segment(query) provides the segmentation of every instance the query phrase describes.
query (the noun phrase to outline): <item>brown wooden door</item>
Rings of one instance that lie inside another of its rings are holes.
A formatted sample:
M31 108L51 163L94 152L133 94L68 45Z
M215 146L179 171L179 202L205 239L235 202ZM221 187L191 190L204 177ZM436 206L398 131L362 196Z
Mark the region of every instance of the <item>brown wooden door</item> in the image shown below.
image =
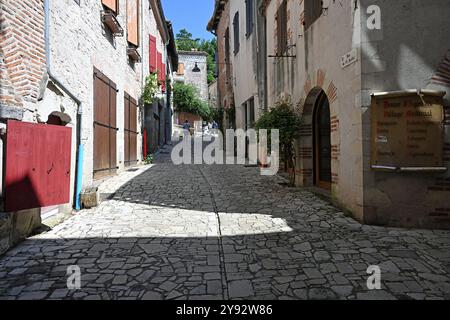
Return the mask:
M116 117L117 95L117 88L115 83L110 80L98 70L94 70L94 179L97 180L115 174L117 171L117 132Z
M321 188L327 189L331 189L332 178L331 161L331 125L329 101L325 93L322 93L319 97L316 107L315 118L315 163L316 167L315 169L316 185Z
M137 127L137 104L136 100L131 97L125 92L125 118L124 133L125 159L125 166L129 166L133 165L137 163L137 134L138 136Z

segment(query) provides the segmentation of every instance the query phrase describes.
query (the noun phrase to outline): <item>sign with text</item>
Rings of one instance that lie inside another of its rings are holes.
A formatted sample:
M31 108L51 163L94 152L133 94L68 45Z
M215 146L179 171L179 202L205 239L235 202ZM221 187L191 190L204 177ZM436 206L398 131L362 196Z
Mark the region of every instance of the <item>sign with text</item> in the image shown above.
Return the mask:
M404 95L373 95L372 100L372 167L414 168L431 168L443 166L443 100L442 96L431 94L404 93Z
M357 49L354 49L352 50L343 56L341 58L341 67L344 68L356 62L358 59L357 53Z

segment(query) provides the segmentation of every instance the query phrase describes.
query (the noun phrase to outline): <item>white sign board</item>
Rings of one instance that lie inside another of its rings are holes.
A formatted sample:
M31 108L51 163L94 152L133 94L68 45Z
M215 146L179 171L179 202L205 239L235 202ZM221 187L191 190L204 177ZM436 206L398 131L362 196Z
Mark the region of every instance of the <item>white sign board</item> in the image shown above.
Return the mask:
M358 60L357 53L357 49L355 48L343 56L341 58L341 67L344 68L354 63Z

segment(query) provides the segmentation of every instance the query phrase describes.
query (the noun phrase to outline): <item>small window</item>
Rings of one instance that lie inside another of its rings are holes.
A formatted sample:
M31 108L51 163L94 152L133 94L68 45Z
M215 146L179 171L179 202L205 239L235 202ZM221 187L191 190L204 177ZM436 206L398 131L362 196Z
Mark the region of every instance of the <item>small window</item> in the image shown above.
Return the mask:
M309 29L310 26L321 16L322 12L322 6L323 8L322 0L305 0L304 2L305 20L304 24L305 26L305 30Z
M277 18L277 55L283 55L287 50L288 45L287 24L287 0L283 1L278 10L276 20Z
M235 56L239 51L240 47L240 41L239 37L240 33L239 26L239 12L236 12L236 13L233 20L234 39L234 52Z
M253 19L253 0L246 0L246 36L248 37L252 34L253 30L253 24L254 26Z

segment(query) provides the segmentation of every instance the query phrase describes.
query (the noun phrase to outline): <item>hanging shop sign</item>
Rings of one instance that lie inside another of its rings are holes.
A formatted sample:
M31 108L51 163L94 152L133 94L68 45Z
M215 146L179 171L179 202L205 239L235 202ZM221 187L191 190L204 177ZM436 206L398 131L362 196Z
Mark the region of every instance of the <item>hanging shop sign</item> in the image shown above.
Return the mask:
M377 93L372 95L371 115L372 121L372 169L377 170L400 171L445 171L443 160L443 145L444 141L443 122L443 100L444 92L412 90L408 91L385 93Z

